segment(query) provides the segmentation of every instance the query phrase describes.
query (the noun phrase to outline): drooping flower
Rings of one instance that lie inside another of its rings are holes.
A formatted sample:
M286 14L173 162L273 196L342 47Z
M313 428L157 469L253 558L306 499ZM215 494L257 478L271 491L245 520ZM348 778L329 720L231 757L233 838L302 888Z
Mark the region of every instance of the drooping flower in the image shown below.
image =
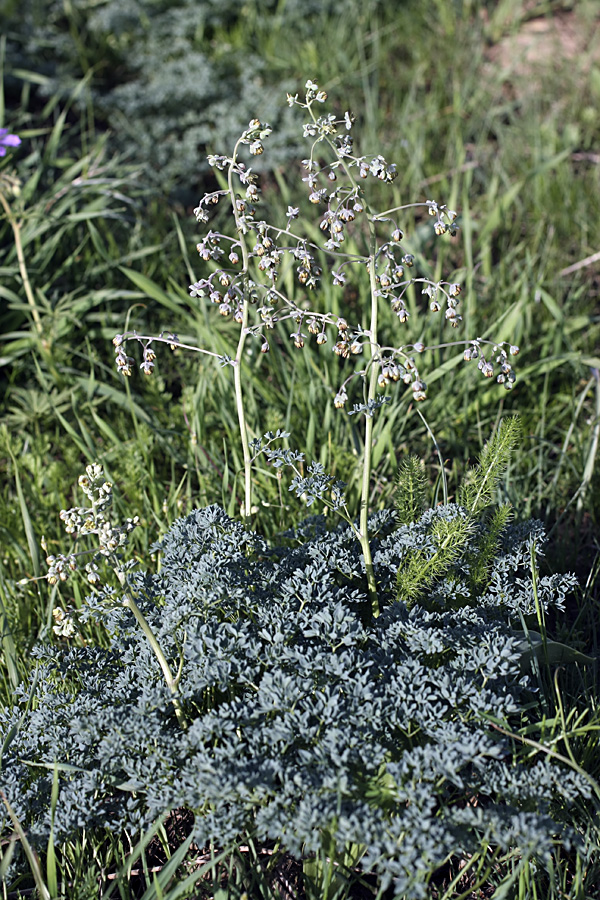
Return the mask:
M16 135L8 133L8 129L0 128L0 157L6 155L7 147L16 147L20 145L21 139Z

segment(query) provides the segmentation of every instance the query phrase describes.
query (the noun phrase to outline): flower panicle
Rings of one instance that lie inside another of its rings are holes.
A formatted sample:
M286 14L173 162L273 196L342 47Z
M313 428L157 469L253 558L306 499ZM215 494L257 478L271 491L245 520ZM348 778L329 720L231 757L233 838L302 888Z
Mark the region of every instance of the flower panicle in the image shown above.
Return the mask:
M98 538L98 546L90 550L79 551L69 554L49 554L46 558L48 569L45 578L52 585L66 581L72 573L78 570L78 558L85 555L93 557L83 566L88 582L95 587L101 582L98 563L102 559L116 558L118 553L127 545L130 533L139 525L139 516L128 518L121 524L115 526L106 515L112 505L113 495L113 484L106 479L103 468L98 463L86 466L85 472L78 478L78 485L90 502L89 506L76 507L61 510L59 516L68 534L72 534L76 538L94 535Z

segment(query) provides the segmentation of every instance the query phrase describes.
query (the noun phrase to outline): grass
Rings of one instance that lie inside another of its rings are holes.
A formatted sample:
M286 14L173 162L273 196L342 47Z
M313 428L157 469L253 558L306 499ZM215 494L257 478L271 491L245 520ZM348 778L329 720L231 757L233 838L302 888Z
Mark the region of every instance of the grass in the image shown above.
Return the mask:
M500 491L519 517L540 516L553 531L548 567L574 567L584 588L564 620L548 623L560 641L598 656L598 528L599 516L600 318L597 265L564 272L598 249L600 169L591 150L598 145L598 120L588 113L598 102L597 67L584 76L565 66L559 78L546 73L537 90L523 91L505 83L486 61L486 48L520 26L524 4L449 4L440 0L425 11L423 4L407 3L392 16L384 7L366 7L361 28L350 32L343 15L289 43L278 18L261 30L256 54L270 61L274 80L316 78L341 105L358 111L363 145L398 162L401 174L394 186L396 203L432 196L460 210L460 237L434 245L420 217L404 222L412 250L434 279L444 274L465 284L462 305L465 335L497 335L520 345L517 388L506 395L453 355L431 352L424 367L430 389L424 424L401 393L376 425L374 509L390 505L399 461L409 450L427 461L431 500L440 497L442 469L431 435L435 436L452 493L459 477L503 413L519 410L527 432ZM59 508L72 506L71 475L85 463L100 461L119 488L123 513L141 515L133 551L147 561L150 546L174 518L197 505L218 502L236 514L242 496L235 410L229 372L179 352L158 358L158 376L124 385L113 367L111 338L126 325L151 333L170 328L184 341L231 353L235 331L201 304L190 302L186 288L200 273L193 251L198 232L191 215L143 186L127 163L111 154L110 137L91 130L89 115L74 114L83 80L67 103L54 97L41 104L28 78L6 123L24 139L17 170L23 182L19 199L11 201L32 293L26 297L13 231L6 218L0 222L2 325L0 424L0 616L2 623L0 694L5 703L30 672L29 651L36 638L52 639L52 609L80 606L87 587L75 578L67 591L38 581L19 587L22 577L43 574L42 538L51 553L64 546ZM255 353L245 367L249 419L259 433L284 427L291 440L347 483L351 502L360 495L359 460L364 448L353 420L336 413L330 401L339 381L338 360L307 346L301 354L289 352L287 333L280 332L268 359ZM546 677L547 719L528 725L527 737L562 753L598 779L598 670L571 668ZM41 878L59 896L58 881L85 884L90 867L121 874L114 884L127 885L126 869L145 857L115 836L102 844L87 836L41 861ZM598 824L589 820L587 868L572 870L570 859L558 857L552 877L518 867L493 896L591 898L600 877ZM256 473L257 528L272 536L305 514L273 471ZM265 196L270 209L283 211L295 196L283 166L266 177ZM411 340L439 341L439 322L416 312L422 298L414 294ZM184 896L161 875L149 883L144 898ZM252 856L230 850L231 886ZM365 286L358 278L344 300L357 309ZM244 27L213 38L244 47ZM219 897L216 860L205 863ZM81 639L103 640L98 628L88 626ZM455 878L454 892L437 896L470 896ZM325 289L322 304L340 302ZM271 896L265 881L255 896ZM500 886L507 871L489 877ZM561 4L539 4L541 13Z

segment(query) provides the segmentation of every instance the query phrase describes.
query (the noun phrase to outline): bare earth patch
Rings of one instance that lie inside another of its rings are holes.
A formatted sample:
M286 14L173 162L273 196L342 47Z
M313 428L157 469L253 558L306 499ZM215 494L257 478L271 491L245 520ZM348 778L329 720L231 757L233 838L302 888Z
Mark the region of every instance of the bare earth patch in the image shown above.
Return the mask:
M583 75L589 73L592 67L600 67L600 11L590 14L588 4L581 4L588 8L587 12L576 9L556 11L552 14L527 19L511 27L511 31L493 44L486 53L487 63L486 68L510 82L517 93L529 92L539 86L539 78L548 71L560 72L566 66L574 67Z

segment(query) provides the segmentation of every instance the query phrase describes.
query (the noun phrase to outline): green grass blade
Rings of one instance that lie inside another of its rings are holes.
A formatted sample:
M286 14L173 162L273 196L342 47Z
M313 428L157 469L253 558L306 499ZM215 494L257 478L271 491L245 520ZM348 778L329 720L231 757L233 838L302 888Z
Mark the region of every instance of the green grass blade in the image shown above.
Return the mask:
M16 459L9 449L14 468L15 485L22 519L35 578L40 576L40 561L38 541L36 537L28 507L23 491L19 470Z
M30 844L24 831L17 817L4 792L0 789L0 796L6 807L16 832L20 840L39 894L40 900L52 900L51 895L44 881L38 856L35 850Z
M188 852L194 836L190 835L179 847L169 860L162 868L160 873L155 873L154 878L154 884L150 886L142 896L142 900L161 900L170 883ZM169 900L172 900L172 894L169 894Z
M54 820L58 797L59 786L58 769L56 765L54 767L53 780L51 792L51 806L50 810L51 818L51 822L50 833L48 841L46 865L47 879L47 883L50 893L53 898L58 896L57 862L54 841Z
M0 572L0 642L5 664L8 672L9 680L13 690L17 688L21 680L18 667L18 655L16 646L9 620L5 603L6 593L6 585L1 570Z
M157 301L163 306L171 311L180 315L182 311L182 304L181 300L177 300L167 293L151 279L145 275L139 272L122 266L119 270L134 283L143 294Z

